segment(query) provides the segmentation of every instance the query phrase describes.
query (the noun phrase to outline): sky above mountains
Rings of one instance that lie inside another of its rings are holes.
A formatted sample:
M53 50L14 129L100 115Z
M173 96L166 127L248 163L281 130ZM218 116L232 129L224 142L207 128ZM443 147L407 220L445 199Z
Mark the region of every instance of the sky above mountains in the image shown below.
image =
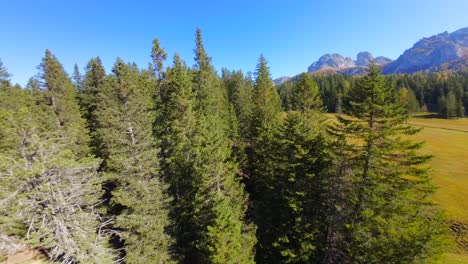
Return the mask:
M353 57L360 51L369 51L376 56L384 56L395 59L418 40L445 31L451 32L468 25L468 0L410 0L374 1L370 0L340 1L279 1L271 0L248 1L244 0L206 1L183 1L179 0L165 1L70 1L50 0L32 1L2 1L0 56L4 64L13 75L12 82L24 85L30 77L37 74L37 69L46 48L50 49L64 65L66 70L71 73L76 62L82 70L90 58L100 56L108 73L118 56L127 61L133 61L145 69L150 59L151 42L156 36L171 57L177 51L189 66L193 64L196 26L202 29L205 46L216 68L241 69L245 72L254 70L259 56L262 52L269 62L273 78L293 75L305 71L310 64L325 53L337 53Z

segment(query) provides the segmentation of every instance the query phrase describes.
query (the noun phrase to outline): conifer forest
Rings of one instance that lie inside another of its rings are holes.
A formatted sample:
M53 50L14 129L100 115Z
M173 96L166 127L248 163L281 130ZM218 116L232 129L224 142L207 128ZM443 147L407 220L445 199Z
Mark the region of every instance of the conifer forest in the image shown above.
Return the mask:
M0 256L17 247L36 249L48 262L65 264L150 263L213 264L340 263L431 263L452 247L451 231L445 212L432 198L437 189L432 182L431 156L424 151L424 143L413 138L422 129L407 123L414 113L422 111L438 113L441 118L465 117L468 113L468 75L466 71L393 75L382 75L380 68L372 62L363 76L301 74L279 85L273 84L267 59L261 54L254 73L215 68L203 42L201 30L197 28L193 47L194 65L178 56L166 54L163 40L154 39L148 46L148 65L140 65L117 58L111 69L105 69L99 57L91 58L85 66L68 73L53 52L47 49L38 65L38 73L23 87L11 83L8 65L0 64Z

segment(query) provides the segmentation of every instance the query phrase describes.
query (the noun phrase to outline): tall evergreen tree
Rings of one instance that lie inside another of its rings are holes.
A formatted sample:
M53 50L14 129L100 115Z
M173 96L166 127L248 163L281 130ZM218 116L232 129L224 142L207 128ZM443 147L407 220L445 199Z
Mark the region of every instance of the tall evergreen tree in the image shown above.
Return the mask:
M80 102L83 114L86 119L88 123L88 127L92 135L95 133L97 125L97 118L95 112L99 102L99 97L98 95L101 91L105 76L106 76L105 70L99 57L97 57L90 60L87 65L85 74L83 82L83 88L80 94Z
M79 68L77 64L74 65L73 78L73 82L75 86L76 89L79 93L82 92L83 86L83 77L81 73L80 72Z
M406 109L409 114L415 113L420 111L419 103L413 91L408 89L404 87L403 87L398 90L399 92L399 100L401 104L405 106Z
M196 65L194 71L193 89L195 98L194 108L196 117L196 132L192 149L194 157L192 168L194 174L192 183L194 188L193 215L195 222L195 227L194 231L197 238L192 244L192 260L186 259L192 263L253 263L254 230L252 225L245 222L246 204L247 198L236 175L238 171L237 164L233 161L230 149L229 134L227 99L219 79L216 75L204 48L200 29L197 28L195 56Z
M306 263L315 262L319 259L320 251L324 246L324 227L323 222L325 215L323 195L325 188L326 171L330 164L324 137L312 126L306 113L289 112L285 120L273 137L272 148L268 163L274 166L272 178L268 185L274 195L269 205L272 215L267 218L272 221L268 223L269 247L268 256L264 256L259 262L266 263Z
M41 90L40 89L40 82L37 78L31 77L28 81L28 82L25 88L32 92Z
M125 257L126 263L167 263L172 261L170 250L172 239L168 234L170 223L168 208L170 201L170 197L166 191L167 187L160 173L157 142L153 135L153 126L156 116L153 97L155 87L147 74L141 74L135 64L126 64L119 58L112 69L113 75L106 78L102 86L102 91L99 95L100 103L95 111L98 123L97 133L105 148L105 173L114 187L112 191L111 204L116 210L117 214L115 226L121 230L121 236L124 242Z
M155 75L158 80L162 79L163 68L163 64L164 62L167 58L167 54L163 48L160 45L159 39L155 38L153 41L153 45L151 55L155 72Z
M222 77L223 83L227 92L229 104L232 108L232 114L235 114L234 122L230 122L235 124L232 129L236 129L233 145L233 150L241 167L245 167L246 165L245 149L246 145L246 136L249 135L249 131L251 123L252 113L252 102L253 86L250 80L246 76L245 78L241 71L234 71L230 72L225 68L222 73Z
M193 217L193 203L195 191L193 184L193 152L192 147L195 134L195 126L196 122L193 108L194 102L194 98L192 90L192 74L176 53L173 60L173 66L169 68L165 73L165 78L161 81L160 102L155 105L157 115L154 127L155 134L159 141L161 150L159 154L161 161L161 173L164 178L169 184L169 189L173 197L170 215L174 222L172 231L176 240L176 255L179 260L189 262L193 250L192 244L196 239L194 231L195 224Z
M454 92L450 90L446 96L442 95L439 99L439 111L444 117L448 118L452 118L458 116L459 112L463 112L459 109L463 107L458 105L462 104L457 100L457 99Z
M277 123L278 114L282 111L281 105L281 101L272 81L265 57L261 54L255 74L256 74L253 97L253 116L251 122L251 133L250 137L253 139L261 135L263 129L269 129Z
M356 86L350 91L349 98L350 106L346 113L351 117L339 116L337 125L330 131L342 145L336 148L344 151L336 156L346 161L347 167L338 167L336 173L337 177L346 177L349 184L347 208L351 208L347 216L342 238L347 240L346 247L339 250L342 254L338 261L342 263L412 263L426 259L439 250L438 245L443 244L445 228L440 213L430 200L431 195L434 191L425 163L431 158L417 153L422 143L416 143L402 137L416 134L419 130L406 124L408 117L405 107L399 102L392 83L385 80L377 66L371 65L368 75L357 81Z
M321 110L323 104L320 97L319 89L317 85L310 75L306 73L302 73L299 78L299 80L295 82L292 90L291 99L291 104L292 110L296 110L300 111L305 112L312 110Z
M101 182L96 172L98 160L90 156L87 146L88 139L84 120L80 117L75 88L58 61L48 50L40 66L43 92L34 94L24 90L9 90L1 99L2 134L8 136L1 146L2 174L2 186L11 186L11 193L1 202L13 205L9 213L10 221L22 223L24 229L20 234L29 245L46 249L51 260L66 263L110 263L114 261L112 251L106 248L106 236L101 232L105 226L97 210L99 202ZM4 104L9 101L14 104Z
M273 258L272 254L274 238L273 223L275 220L276 214L274 205L278 197L271 187L275 179L274 178L275 165L273 160L269 158L273 150L274 135L280 122L281 103L278 94L273 86L268 67L265 59L262 55L257 66L253 97L253 109L249 135L247 136L249 147L246 149L249 161L247 172L250 177L247 184L248 188L251 193L254 205L253 210L254 220L258 228L257 233L258 244L257 245L257 253L255 259L257 263L269 263Z
M11 74L9 74L6 68L3 64L3 63L0 58L0 81L1 83L6 82L8 81L11 76Z

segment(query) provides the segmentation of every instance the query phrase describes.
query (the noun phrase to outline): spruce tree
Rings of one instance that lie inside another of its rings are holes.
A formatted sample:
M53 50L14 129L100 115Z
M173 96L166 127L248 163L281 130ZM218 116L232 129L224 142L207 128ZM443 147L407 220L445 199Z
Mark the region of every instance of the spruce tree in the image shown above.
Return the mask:
M273 250L274 236L273 223L276 217L275 207L279 197L273 190L272 185L274 181L275 166L274 161L270 159L270 155L274 150L274 135L280 123L281 103L278 94L273 85L265 59L262 54L259 60L257 67L253 96L253 108L249 134L247 138L249 146L246 150L249 162L246 172L249 176L247 185L253 200L253 212L255 224L257 225L257 238L258 242L256 250L256 255L255 259L257 263L267 263L273 260Z
M160 45L159 39L155 38L153 41L153 45L151 55L155 72L155 75L158 80L162 79L163 68L163 64L164 62L167 58L167 54L163 48Z
M449 91L446 96L444 96L440 97L439 102L439 111L444 117L448 118L452 118L457 116L457 112L462 112L458 109L458 103L455 95L453 91Z
M45 249L51 261L60 261L64 263L111 263L115 260L112 251L106 247L107 236L103 232L106 225L102 220L97 208L101 194L101 183L96 171L100 161L89 155L88 140L84 121L80 116L76 93L73 84L56 58L47 50L40 67L43 91L34 93L24 90L6 90L1 102L2 134L8 136L1 146L2 174L2 186L10 186L10 193L1 202L11 206L8 216L12 223L22 223L23 231L18 233L30 247L40 247Z
M253 139L260 136L263 131L261 130L268 130L277 123L279 114L282 110L281 105L281 101L272 81L265 57L261 54L255 74L255 80L253 96L253 111L251 125L250 138Z
M3 83L9 81L9 79L11 76L11 74L9 74L6 68L3 64L2 60L0 58L0 83Z
M294 83L291 94L291 106L292 110L296 110L300 111L305 112L312 110L321 110L323 104L320 97L319 89L317 85L310 75L306 73L302 73L297 81Z
M156 116L153 97L154 93L154 86L148 75L139 71L135 64L126 64L119 58L112 69L113 75L105 78L101 88L102 92L98 94L100 102L95 111L98 125L97 134L104 147L106 160L104 170L109 182L108 186L113 186L110 203L116 216L115 226L121 230L120 235L123 240L124 246L126 263L167 263L172 262L170 248L173 244L172 239L168 232L170 226L169 209L170 197L167 193L167 184L163 181L158 160L159 151L157 140L153 135L153 126Z
M193 217L193 204L195 189L193 185L193 161L192 148L195 130L195 116L193 111L194 99L192 88L192 74L176 53L173 60L173 66L168 68L161 83L161 90L159 96L160 103L155 105L157 114L154 126L155 137L159 138L161 167L161 173L164 178L169 184L169 190L173 197L170 215L174 222L172 233L176 240L176 255L179 260L188 262L191 258L194 248L193 244L196 239L194 231L195 223Z
M74 65L73 78L73 85L74 83L76 90L79 92L77 93L81 93L83 88L83 77L81 73L80 72L79 68L77 64Z
M87 64L84 77L82 79L81 90L79 93L79 99L82 115L86 120L91 139L90 144L95 155L105 161L105 149L96 131L99 125L96 110L102 99L99 94L102 93L103 85L106 74L100 58L97 57L90 60Z
M341 151L336 153L337 159L344 160L335 172L335 177L340 178L344 177L349 184L340 187L346 187L348 214L340 219L345 219L343 233L340 237L344 242L336 243L346 247L339 249L332 249L342 254L336 257L334 261L358 263L412 263L425 260L437 253L444 241L445 229L441 214L431 201L431 195L434 191L426 164L430 157L417 153L423 143L410 141L407 137L420 131L406 124L408 117L405 107L399 101L392 82L387 82L376 65L372 65L367 75L359 79L349 94L349 107L346 112L350 117L342 116L338 117L338 123L330 131L338 143L335 149Z
M25 88L30 91L32 92L39 91L40 89L40 82L37 78L31 77L28 81L28 82Z
M198 263L253 263L254 229L252 225L246 222L245 218L247 198L242 185L236 175L238 171L237 164L233 161L230 148L228 115L229 110L225 91L222 87L221 82L216 75L203 45L200 29L197 28L195 56L196 65L194 71L193 89L195 98L194 108L196 117L196 128L193 147L192 148L194 157L192 170L194 174L193 178L194 196L193 216L195 221L195 233L197 237L193 244L195 250L192 261Z
M253 86L250 80L246 76L245 78L241 71L233 71L231 72L226 69L223 69L222 76L223 83L227 92L229 103L231 107L230 112L234 115L233 119L235 120L229 123L233 124L232 128L234 136L233 143L233 151L242 168L246 167L246 157L245 153L246 141L246 137L249 133L252 115L252 100Z
M326 142L323 136L311 125L308 117L305 113L295 112L289 112L285 120L274 135L272 143L272 151L268 157L268 164L274 165L271 181L267 184L274 196L269 205L272 214L268 217L269 221L268 226L269 251L258 262L265 263L305 263L316 262L319 258L321 248L325 246L324 241L325 229L323 223L325 216L325 211L323 195L325 188L326 171L330 164Z

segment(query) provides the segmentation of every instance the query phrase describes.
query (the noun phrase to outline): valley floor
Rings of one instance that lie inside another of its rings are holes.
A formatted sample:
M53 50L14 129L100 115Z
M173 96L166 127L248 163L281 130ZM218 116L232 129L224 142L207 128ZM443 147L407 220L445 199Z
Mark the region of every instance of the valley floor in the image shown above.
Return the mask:
M409 123L416 126L423 127L422 131L413 137L416 139L427 142L422 150L434 156L430 163L432 170L433 183L438 189L434 198L436 202L446 209L449 218L451 222L458 248L454 249L441 263L468 263L468 118L450 120L437 118L430 118L431 115L417 115L410 120Z

